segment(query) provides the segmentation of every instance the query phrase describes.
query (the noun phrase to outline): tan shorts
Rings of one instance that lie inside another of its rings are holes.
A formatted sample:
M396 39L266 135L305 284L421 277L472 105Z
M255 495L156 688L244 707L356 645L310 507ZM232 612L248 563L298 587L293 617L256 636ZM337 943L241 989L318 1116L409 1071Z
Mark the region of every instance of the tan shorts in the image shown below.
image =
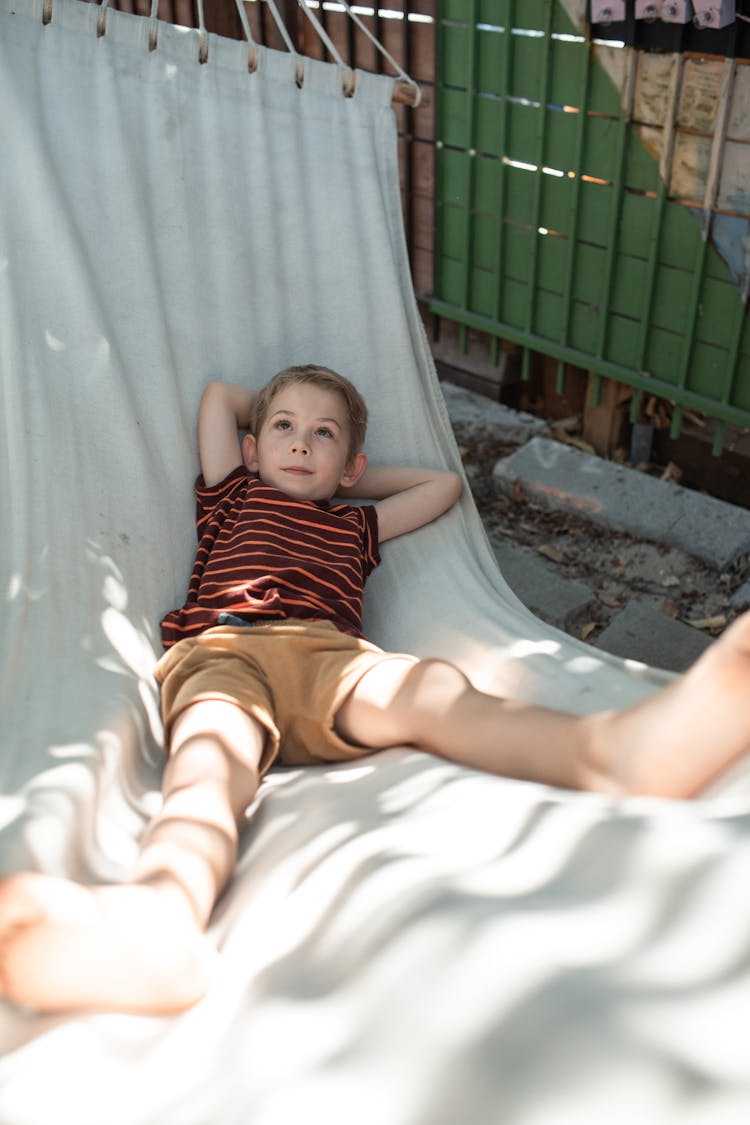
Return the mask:
M290 620L247 626L218 626L193 637L182 639L166 652L157 665L154 673L161 688L161 705L167 743L172 724L180 712L192 704L205 700L222 700L236 704L263 725L269 734L261 765L261 774L277 759L285 766L349 760L371 753L371 748L347 743L334 730L335 716L345 700L366 672L385 661L397 659L416 662L416 657L385 653L367 641L343 634L331 623Z

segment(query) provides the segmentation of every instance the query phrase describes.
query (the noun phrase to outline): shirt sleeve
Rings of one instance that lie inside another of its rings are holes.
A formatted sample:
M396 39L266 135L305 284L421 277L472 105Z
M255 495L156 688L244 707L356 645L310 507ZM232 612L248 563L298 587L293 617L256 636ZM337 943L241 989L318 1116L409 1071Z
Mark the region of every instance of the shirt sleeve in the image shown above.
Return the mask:
M363 551L364 573L366 577L380 564L378 519L375 504L365 504L358 509L362 513L363 523Z
M244 465L240 464L233 469L223 480L211 486L206 486L203 475L199 475L195 483L196 511L196 527L199 540L204 528L213 513L221 502L233 494L237 488L248 480L249 474Z

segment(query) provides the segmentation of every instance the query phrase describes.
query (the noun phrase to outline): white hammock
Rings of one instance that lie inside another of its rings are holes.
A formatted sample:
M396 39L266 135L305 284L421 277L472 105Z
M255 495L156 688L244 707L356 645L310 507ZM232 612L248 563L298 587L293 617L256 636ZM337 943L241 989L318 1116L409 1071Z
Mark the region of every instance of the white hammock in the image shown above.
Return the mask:
M364 390L373 415L367 449L373 461L460 465L411 287L399 199L392 79L357 72L354 96L343 97L341 68L119 13L100 9L76 0L0 0L0 375L4 386L0 859L4 872L30 866L87 880L126 878L158 791L161 754L153 664L159 652L158 621L184 594L193 552L191 484L197 471L194 422L202 388L213 375L258 384L287 364L316 361L345 372ZM376 1125L589 1121L721 1121L712 1110L750 1097L744 1039L700 1034L730 988L749 999L739 951L748 949L748 820L732 804L641 802L612 807L602 799L482 777L405 751L393 751L357 766L274 773L256 804L238 875L210 930L224 953L221 982L205 1002L179 1020L108 1016L46 1021L0 1009L0 1121L5 1125L288 1123L300 1118ZM515 599L499 574L468 492L461 507L436 524L389 545L365 596L367 633L385 647L453 658L484 688L580 712L645 697L664 676L602 655L541 624ZM694 1116L683 1100L701 1077L706 1117Z

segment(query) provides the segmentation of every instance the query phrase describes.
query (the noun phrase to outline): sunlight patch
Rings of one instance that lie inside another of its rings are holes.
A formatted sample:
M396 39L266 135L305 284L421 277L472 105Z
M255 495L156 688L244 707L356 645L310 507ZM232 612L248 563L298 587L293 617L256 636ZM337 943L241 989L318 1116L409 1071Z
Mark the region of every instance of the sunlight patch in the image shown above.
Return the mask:
M45 332L45 340L50 350L59 352L65 350L66 344L56 337L47 329Z
M510 645L506 651L507 655L512 658L525 658L535 655L555 655L560 652L561 646L559 642L551 639L547 639L539 641L534 641L527 639L521 639Z
M570 671L577 674L585 674L592 673L602 666L602 659L588 655L581 655L575 657L564 665Z

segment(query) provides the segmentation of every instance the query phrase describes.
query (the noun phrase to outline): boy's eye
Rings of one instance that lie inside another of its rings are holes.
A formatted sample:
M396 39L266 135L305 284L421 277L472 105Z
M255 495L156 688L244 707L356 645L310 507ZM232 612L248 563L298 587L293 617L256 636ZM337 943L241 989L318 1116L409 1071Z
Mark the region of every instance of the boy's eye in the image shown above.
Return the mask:
M333 432L329 428L325 427L319 427L317 431L318 434L325 437L334 437Z
M280 419L275 424L276 428L284 430L291 428L291 424L288 420L284 419Z

